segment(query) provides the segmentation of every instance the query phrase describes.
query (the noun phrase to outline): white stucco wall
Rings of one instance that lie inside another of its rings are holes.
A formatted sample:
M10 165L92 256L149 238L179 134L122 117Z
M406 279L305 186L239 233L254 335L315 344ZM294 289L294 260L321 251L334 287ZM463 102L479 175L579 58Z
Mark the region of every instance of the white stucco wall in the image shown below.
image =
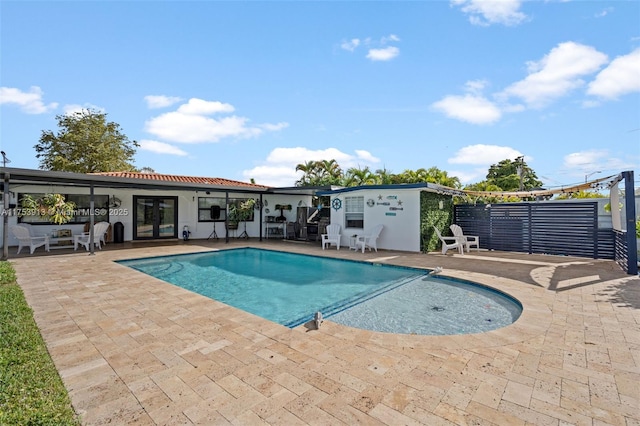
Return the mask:
M420 189L360 189L331 195L331 223L337 223L341 225L342 229L341 245L349 247L349 236L356 234L365 234L370 229L381 223L384 227L376 246L383 249L416 252L420 252L420 237L419 233L420 215ZM364 196L364 229L352 228L345 228L345 198L354 196ZM332 207L334 199L341 199L341 208L337 210Z

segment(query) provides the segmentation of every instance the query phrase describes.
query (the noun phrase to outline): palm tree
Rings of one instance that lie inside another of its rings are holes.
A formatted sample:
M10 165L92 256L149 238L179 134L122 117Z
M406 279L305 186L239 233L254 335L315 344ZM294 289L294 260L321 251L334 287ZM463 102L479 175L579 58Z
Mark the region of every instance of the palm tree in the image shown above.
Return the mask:
M381 184L391 184L396 183L395 180L397 179L396 175L390 172L385 168L381 169L379 169L375 171L376 177L376 183Z
M368 166L362 169L358 168L351 168L347 170L347 176L356 186L367 185L371 185L376 183L376 177L371 171Z
M455 177L450 177L446 171L441 170L436 167L430 167L426 172L426 181L449 187L456 188L460 188L461 184L459 178Z
M316 161L308 161L303 164L298 164L296 167L296 171L303 171L303 176L296 182L296 186L309 186L313 185L314 177L316 173Z
M318 169L322 170L323 183L328 185L335 184L339 182L342 176L342 170L334 158L330 160L322 160L318 162Z

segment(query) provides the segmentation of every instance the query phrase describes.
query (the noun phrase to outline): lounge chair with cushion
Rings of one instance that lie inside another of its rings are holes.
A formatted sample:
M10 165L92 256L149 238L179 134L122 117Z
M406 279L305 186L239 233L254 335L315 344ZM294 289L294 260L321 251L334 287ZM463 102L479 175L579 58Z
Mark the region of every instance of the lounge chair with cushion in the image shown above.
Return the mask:
M325 246L329 246L332 244L336 245L338 251L340 249L341 237L340 230L341 232L341 226L338 224L331 224L326 227L326 233L322 234L322 247L324 251Z
M30 226L26 225L14 225L10 227L12 233L18 241L18 247L17 254L19 254L22 248L28 246L30 249L30 254L33 254L36 248L43 246L45 247L45 251L50 252L49 243L49 235L41 236L31 236Z
M476 247L477 250L479 250L479 236L465 235L461 227L456 224L451 224L450 228L454 236L459 238L467 252L469 252L471 247Z
M458 237L454 236L448 237L450 236L442 236L442 235L438 228L434 226L434 231L435 229L436 234L442 243L442 252L443 256L449 249L453 249L457 248L459 250L460 254L464 254L464 245Z
M356 248L361 248L364 254L365 248L374 249L377 253L377 240L384 227L385 226L381 225L377 225L369 231L362 235L357 236L356 244Z
M105 235L111 223L105 221L94 224L94 245L101 250L102 244L106 244ZM74 250L77 250L78 245L84 245L87 251L91 250L90 249L90 240L91 236L90 232L84 232L74 236Z

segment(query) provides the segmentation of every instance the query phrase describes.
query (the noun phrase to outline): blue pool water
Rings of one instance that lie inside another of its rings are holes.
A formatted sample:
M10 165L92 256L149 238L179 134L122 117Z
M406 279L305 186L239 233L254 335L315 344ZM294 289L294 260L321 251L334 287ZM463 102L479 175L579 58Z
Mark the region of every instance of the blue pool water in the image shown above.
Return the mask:
M510 325L519 315L521 308L517 302L497 292L481 287L427 275L425 270L334 259L251 248L244 248L202 253L127 260L120 263L165 281L289 327L294 327L311 320L316 312L320 310L325 318L347 325L371 330L423 334L454 334L479 332ZM472 325L442 328L445 323L440 320L451 313ZM480 302L480 313L464 307L465 316L453 309L453 305L466 304L473 301ZM452 304L434 300L438 293ZM436 320L427 318L427 314L437 313ZM470 290L473 296L459 295Z

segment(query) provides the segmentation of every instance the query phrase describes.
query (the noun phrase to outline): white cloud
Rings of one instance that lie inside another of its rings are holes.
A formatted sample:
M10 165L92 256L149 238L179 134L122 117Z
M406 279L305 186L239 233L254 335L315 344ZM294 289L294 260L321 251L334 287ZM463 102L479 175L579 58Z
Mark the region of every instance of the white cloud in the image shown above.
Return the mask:
M288 123L284 122L279 122L281 123L274 124L270 124L268 123L259 125L259 127L267 131L278 131L288 127L289 125Z
M219 113L229 113L234 111L235 109L232 105L215 101L207 101L195 98L191 98L187 103L182 105L178 108L178 112L183 114L204 115Z
M89 109L101 113L107 112L104 108L93 105L93 104L86 103L82 105L78 104L68 104L63 106L64 115L71 115L75 113L84 111Z
M385 37L383 36L380 41L383 45L388 43L389 42L399 42L400 40L400 39L397 35L393 34L389 34L391 35Z
M398 56L399 54L399 48L392 46L387 47L379 49L370 49L366 57L373 61L388 61Z
M4 87L0 87L0 104L12 104L16 105L24 112L28 114L39 114L46 113L55 109L58 107L58 103L52 103L45 105L42 99L43 95L43 91L38 86L32 86L28 92L24 92L16 88Z
M519 0L501 0L497 1L475 0L451 0L450 5L460 7L463 12L469 15L469 20L472 24L482 26L488 26L494 24L502 24L508 26L514 26L519 24L528 18L525 14L519 11L522 2Z
M591 168L597 163L598 159L602 157L606 157L608 154L607 150L588 150L569 154L564 157L564 166L571 168Z
M353 38L353 39L347 41L343 41L340 46L343 49L352 52L360 45L361 41L357 38Z
M607 60L607 56L592 47L572 42L565 42L552 49L541 61L528 63L529 74L526 78L507 87L499 96L504 98L513 97L521 98L529 107L540 108L573 90L584 85L584 81L580 77L596 72Z
M464 147L457 151L454 157L448 159L448 163L453 164L466 164L488 166L499 163L501 160L509 159L513 160L518 157L524 155L517 150L510 147L493 145L476 144ZM527 162L531 160L531 157L526 157Z
M601 105L601 102L592 100L586 100L582 102L582 106L585 108L592 108L597 107Z
M153 140L144 139L139 142L141 150L144 150L160 154L166 154L182 156L187 156L188 153L176 147L166 143Z
M243 171L243 176L247 179L254 178L257 183L273 186L294 186L296 181L302 176L302 172L295 172L296 165L305 163L309 161L317 161L334 159L344 171L352 167L375 167L376 164L380 163L380 159L372 155L369 151L363 150L355 150L355 156L341 151L336 148L329 148L321 150L312 150L302 147L295 147L291 148L276 148L270 152L265 161L265 164L260 165L248 170Z
M599 12L594 15L597 18L602 18L606 16L611 12L613 11L613 8L609 7L608 7Z
M474 81L469 81L465 83L465 91L469 93L471 93L475 95L481 95L483 91L489 83L485 80L472 80Z
M461 96L447 96L441 100L432 104L432 108L444 114L448 117L475 124L490 124L499 120L502 114L499 108L490 101L483 97L471 94Z
M367 58L373 61L388 61L398 56L400 52L398 47L392 46L387 46L388 43L393 42L399 42L400 38L394 34L389 34L391 35L381 37L379 41L375 41L368 37L364 39L354 38L347 40L343 40L340 45L341 49L353 52L361 45L369 47L366 57Z
M267 131L276 131L285 128L289 125L283 122L275 124L266 123L255 126L248 126L249 119L245 117L233 116L228 116L220 118L207 117L212 114L231 112L235 110L232 105L214 101L215 102L192 98L187 103L182 105L175 111L162 114L149 120L145 124L145 130L161 139L173 142L186 143L196 143L217 142L226 137L247 138L256 137Z
M295 167L286 166L265 165L261 166L258 166L252 169L243 171L242 173L246 181L250 181L252 178L258 184L276 187L290 187L295 186L295 182L300 179L303 173L295 171Z
M358 159L364 161L369 164L375 164L380 162L379 158L373 156L370 152L363 150L355 150L357 160Z
M556 46L539 61L531 61L527 63L528 75L522 80L512 84L502 91L493 94L493 102L483 96L482 92L489 84L484 80L469 81L465 85L466 96L449 95L431 105L433 109L441 112L449 117L474 124L489 124L499 121L505 113L521 112L528 108L542 108L585 84L581 77L597 72L607 60L607 56L592 47L572 42L565 42ZM596 80L590 86L589 93L612 98L621 94L640 90L640 79L636 78L640 71L640 48L631 54L618 58L606 70L602 71ZM583 107L594 107L597 102L583 102Z
M329 148L322 150L312 150L302 147L295 147L293 148L275 148L268 156L266 162L274 164L278 164L294 166L309 161L329 160L333 159L344 169L352 167L358 167L359 164L366 163L365 165L372 165L381 161L364 150L356 150L354 155L345 153L336 148Z
M582 181L588 174L591 179L599 178L618 173L622 170L631 170L637 167L637 156L632 156L625 159L616 158L606 149L592 149L568 154L563 159L563 166L569 174Z
M596 76L595 80L590 83L586 93L608 99L617 99L619 96L634 92L640 92L640 47L627 55L620 56L615 59L604 69Z
M463 185L472 183L476 183L485 180L488 171L488 167L480 168L469 169L465 170L449 170L448 173L451 176L456 176L460 181Z
M147 103L148 108L154 109L158 108L162 108L170 106L182 100L182 98L178 97L173 97L161 95L149 95L144 97L144 99Z

